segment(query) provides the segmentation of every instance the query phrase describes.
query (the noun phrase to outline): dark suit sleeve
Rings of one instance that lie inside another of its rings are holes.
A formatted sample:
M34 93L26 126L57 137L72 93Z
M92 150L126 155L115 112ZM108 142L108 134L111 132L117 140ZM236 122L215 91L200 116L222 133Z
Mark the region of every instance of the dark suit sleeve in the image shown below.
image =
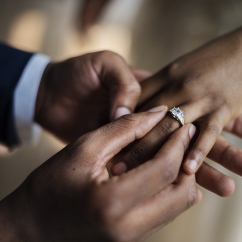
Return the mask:
M14 117L13 114L13 104L14 90L16 86L27 63L33 54L15 49L8 46L4 44L0 43L0 143L4 144L10 148L12 148L20 143L16 130Z

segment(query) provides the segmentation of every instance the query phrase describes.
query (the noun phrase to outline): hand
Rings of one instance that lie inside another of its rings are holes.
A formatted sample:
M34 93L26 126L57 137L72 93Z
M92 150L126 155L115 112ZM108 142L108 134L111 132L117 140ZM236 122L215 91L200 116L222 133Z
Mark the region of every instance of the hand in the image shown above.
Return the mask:
M242 163L237 162L242 159L242 154L240 150L233 146L219 135L224 127L232 120L242 113L242 28L232 33L222 37L178 59L142 83L142 95L139 110L144 110L162 104L166 104L171 108L175 106L181 108L185 114L185 122L188 123L192 122L197 126L198 130L197 138L187 155L183 165L185 172L189 174L193 174L198 170L208 153L210 158L214 159L218 162L237 174L242 175ZM127 152L120 160L128 166L120 171L114 167L113 172L118 175L126 169L130 169L137 166L143 161L151 157L165 141L170 134L180 127L179 123L168 114L154 129ZM222 196L228 196L234 191L234 183L229 179L205 163L200 169L197 175L197 182L206 188ZM232 161L231 158L235 158L235 155L241 154L238 159ZM230 159L225 163L225 157ZM209 153L213 146L213 150Z
M76 57L59 63L52 63L47 66L40 84L37 100L35 115L35 121L64 141L68 142L91 130L98 128L107 123L112 119L117 118L122 115L133 112L140 96L140 86L135 76L140 80L150 75L148 72L130 68L120 56L108 51L104 51Z
M111 0L85 0L84 2L84 6L82 10L81 17L81 22L83 30L86 31L90 28L90 26L94 24L106 6Z
M17 190L0 202L0 234L3 241L125 241L125 242L143 240L165 225L196 202L201 201L201 193L197 190L194 175L189 176L179 171L186 148L195 132L195 127L191 125L186 125L174 134L159 151L153 159L128 173L118 177L109 178L106 166L107 162L122 149L136 139L140 139L146 134L165 116L167 108L162 106L144 113L126 115L107 125L83 136L63 149L34 171Z

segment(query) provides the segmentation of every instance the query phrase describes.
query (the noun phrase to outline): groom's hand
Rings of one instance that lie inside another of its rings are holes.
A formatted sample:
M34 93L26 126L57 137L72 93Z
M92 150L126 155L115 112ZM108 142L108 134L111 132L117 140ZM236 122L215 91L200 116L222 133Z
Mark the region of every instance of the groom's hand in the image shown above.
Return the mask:
M122 242L143 241L202 198L197 189L194 175L187 175L179 171L184 154L195 131L195 127L191 125L186 125L172 136L159 151L154 158L130 172L119 177L109 178L106 166L107 162L122 149L136 139L140 139L152 129L165 115L167 108L163 106L143 113L126 115L103 127L87 134L67 146L34 171L18 189L0 202L0 227L1 241L51 241L55 242L76 241L117 241Z
M141 89L138 80L144 79L150 75L148 72L130 68L121 56L109 51L102 51L81 56L69 59L59 63L50 63L47 67L41 81L37 98L35 120L42 126L64 141L68 142L91 130L98 128L112 120L129 113L133 112L140 96Z

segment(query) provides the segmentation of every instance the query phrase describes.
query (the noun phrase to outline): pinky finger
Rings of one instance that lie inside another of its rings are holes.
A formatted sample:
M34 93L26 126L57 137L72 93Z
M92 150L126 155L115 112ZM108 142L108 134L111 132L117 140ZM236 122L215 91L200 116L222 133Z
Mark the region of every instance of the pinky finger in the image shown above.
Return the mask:
M199 169L196 174L196 180L199 185L212 192L222 197L227 197L231 195L234 192L235 188L235 184L233 179L225 175L217 170L206 163L203 163Z
M242 176L242 150L237 147L233 145L224 138L221 136L219 136L214 146L210 152L209 151L208 157L217 163L221 165L232 172L241 176Z

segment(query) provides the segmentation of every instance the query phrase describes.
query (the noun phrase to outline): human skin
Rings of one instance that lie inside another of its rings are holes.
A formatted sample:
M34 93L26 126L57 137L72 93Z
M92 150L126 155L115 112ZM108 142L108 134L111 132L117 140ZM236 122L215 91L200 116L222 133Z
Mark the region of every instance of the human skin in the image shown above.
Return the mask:
M189 123L193 122L197 128L197 137L194 143L190 149L183 164L184 171L188 174L193 174L197 171L197 182L204 187L222 196L228 196L233 192L234 188L230 180L214 169L203 162L206 156L212 159L231 171L242 176L242 152L219 135L224 128L237 135L242 136L242 119L240 115L242 112L242 28L233 32L219 38L194 51L183 56L167 66L154 75L142 82L142 94L139 106L138 111L145 110L161 104L167 105L169 109L175 106L180 108L185 114L185 123ZM119 174L137 166L154 154L165 141L169 135L179 128L180 124L169 114L158 124L143 138L120 158L120 163L113 166L113 174Z
M137 168L123 175L110 178L106 166L107 162L122 149L136 139L140 139L152 129L166 114L167 107L161 106L147 112L126 115L109 124L87 134L81 137L67 146L30 174L20 187L0 202L0 227L1 241L8 242L34 241L39 242L46 241L59 242L74 241L90 242L94 241L123 242L143 241L190 207L201 200L201 194L196 186L195 176L186 174L180 171L180 167L184 154L195 131L195 126L188 124L173 134L153 158ZM174 148L178 151L175 155ZM173 167L171 173L169 167Z
M151 74L145 71L135 69L128 67L124 60L116 54L108 51L103 51L89 54L69 59L62 62L50 63L47 67L41 81L37 97L35 115L35 119L40 125L60 139L67 143L90 131L95 129L124 114L134 111L140 97L141 89L139 82ZM197 181L200 185L222 196L228 196L234 191L234 183L231 179L207 166L199 170ZM146 159L150 159L161 146L169 134L175 129L171 129L167 135L159 135L159 142L156 144L149 141L151 145L149 148L152 152L152 155ZM225 150L230 154L233 150L220 145L217 149L213 149L215 159L220 161L220 156ZM153 88L153 84L148 86L149 80L142 82L143 90L143 95L140 100L144 102L149 88ZM173 127L179 127L178 123L171 120ZM140 164L144 157L137 157L138 161L136 164ZM211 188L211 184L220 184ZM238 158L242 157L242 153Z
M121 56L109 51L101 51L72 58L61 62L51 63L47 66L41 80L36 102L35 117L35 121L47 130L63 141L68 143L89 131L96 129L116 118L134 111L139 99L141 91L140 85L138 81L147 77L151 74L141 70L130 68Z

